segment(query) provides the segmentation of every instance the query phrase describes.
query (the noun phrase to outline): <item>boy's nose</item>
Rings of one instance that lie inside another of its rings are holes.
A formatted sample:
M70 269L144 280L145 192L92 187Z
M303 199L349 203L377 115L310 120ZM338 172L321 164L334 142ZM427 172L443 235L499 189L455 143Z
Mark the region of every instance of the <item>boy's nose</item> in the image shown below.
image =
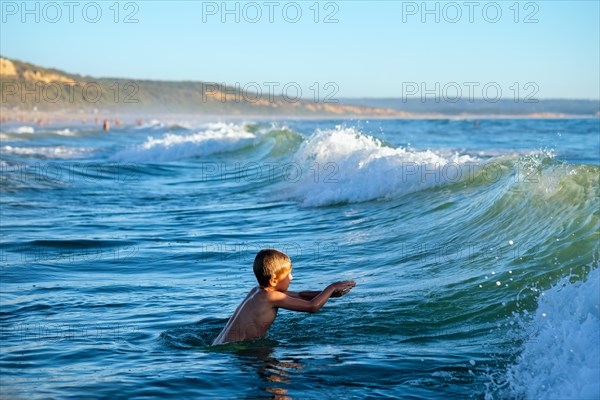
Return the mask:
M290 272L289 276L290 282L293 278L293 276Z

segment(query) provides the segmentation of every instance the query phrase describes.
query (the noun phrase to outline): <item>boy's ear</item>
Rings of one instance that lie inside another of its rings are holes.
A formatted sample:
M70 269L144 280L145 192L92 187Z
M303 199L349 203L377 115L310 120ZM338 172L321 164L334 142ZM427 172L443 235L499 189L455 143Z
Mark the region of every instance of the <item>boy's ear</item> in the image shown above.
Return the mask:
M269 283L271 286L276 287L278 282L278 279L273 277L271 279L270 277Z

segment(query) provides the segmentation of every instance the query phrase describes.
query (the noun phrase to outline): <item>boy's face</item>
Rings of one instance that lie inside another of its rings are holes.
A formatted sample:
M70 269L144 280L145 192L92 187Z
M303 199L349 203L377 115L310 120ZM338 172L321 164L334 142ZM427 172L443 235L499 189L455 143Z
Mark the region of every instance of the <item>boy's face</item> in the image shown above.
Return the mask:
M281 274L276 280L274 289L280 291L284 292L288 289L290 283L293 279L292 272L292 266L290 265L289 269L288 269Z

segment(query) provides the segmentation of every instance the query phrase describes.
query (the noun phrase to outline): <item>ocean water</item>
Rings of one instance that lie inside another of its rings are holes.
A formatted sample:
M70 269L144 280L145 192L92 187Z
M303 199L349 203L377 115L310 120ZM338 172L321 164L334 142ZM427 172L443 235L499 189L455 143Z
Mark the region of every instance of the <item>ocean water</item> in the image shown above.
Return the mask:
M540 120L351 120L201 121L168 119L151 121L142 126L122 125L105 134L94 126L76 123L42 126L7 123L1 129L0 364L2 399L150 398L261 398L294 399L353 398L597 399L600 395L600 312L599 267L600 120ZM266 246L288 252L295 266L290 290L319 290L335 280L354 279L358 284L348 295L330 300L317 314L305 314L282 310L265 338L251 342L209 347L237 305L256 283L251 269L255 253Z

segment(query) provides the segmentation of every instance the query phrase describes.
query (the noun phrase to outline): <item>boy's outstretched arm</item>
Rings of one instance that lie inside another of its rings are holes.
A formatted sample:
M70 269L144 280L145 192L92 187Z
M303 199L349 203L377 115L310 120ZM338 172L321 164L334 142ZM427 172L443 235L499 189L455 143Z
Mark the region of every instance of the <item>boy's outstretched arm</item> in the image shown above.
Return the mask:
M311 300L322 292L323 291L303 291L299 292L287 291L285 292L288 296L292 297L310 301ZM351 289L340 289L342 290L337 290L330 296L333 297L340 297L348 292Z
M355 285L355 281L342 281L340 282L336 282L328 286L322 291L310 300L304 300L300 298L294 297L282 292L271 292L269 295L269 299L274 306L295 311L314 313L320 309L328 300L333 295L337 295L339 296L348 292Z
M297 292L287 291L285 292L288 296L292 297L310 301L311 300L322 292L323 291L305 291Z

